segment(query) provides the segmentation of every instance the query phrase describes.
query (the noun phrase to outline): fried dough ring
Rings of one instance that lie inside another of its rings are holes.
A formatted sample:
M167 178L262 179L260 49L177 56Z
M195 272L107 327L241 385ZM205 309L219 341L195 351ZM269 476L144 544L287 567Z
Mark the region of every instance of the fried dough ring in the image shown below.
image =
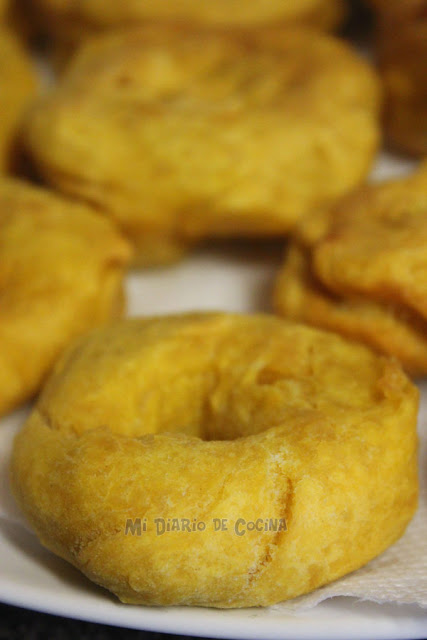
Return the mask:
M413 174L360 189L337 205L327 230L312 247L312 259L314 272L328 289L340 295L359 295L375 301L382 301L408 308L427 321L427 160Z
M26 129L27 146L42 177L63 192L91 202L115 219L137 246L141 263L165 262L173 259L194 243L211 236L249 236L284 235L304 213L330 203L357 185L369 170L378 142L379 89L371 68L340 40L308 30L287 32L285 37L267 44L257 39L189 31L184 38L175 29L147 28L96 37L79 51L57 89L36 107Z
M427 279L427 164L423 164L416 172L409 176L363 187L343 199L335 206L304 218L294 230L293 239L277 281L274 294L274 306L279 315L338 332L348 337L363 341L380 352L397 357L411 375L423 375L427 373L427 308L425 304Z
M267 605L302 594L360 567L393 543L403 532L417 505L416 419L418 393L396 363L337 336L266 316L240 316L229 314L204 314L128 320L94 332L80 341L59 362L34 411L15 441L12 463L12 484L15 497L44 545L83 571L90 579L112 591L124 602L153 605L195 605L225 608ZM205 531L182 531L157 536L153 526L154 518L183 518L207 524ZM248 522L275 518L286 520L287 530L234 533L237 520ZM140 536L124 535L127 521L139 518L148 525ZM228 530L212 532L212 521L227 519Z
M71 340L85 331L121 314L123 307L122 279L124 270L130 258L130 248L109 222L85 206L72 203L47 191L19 181L3 178L0 184L0 414L7 412L36 393L55 360Z
M407 372L413 376L427 375L427 322L409 310L400 306L364 298L355 298L337 295L330 291L318 280L313 272L309 249L294 242L289 247L275 286L274 297L274 306L278 315L317 327L333 331L352 339L361 341L377 351L398 358Z

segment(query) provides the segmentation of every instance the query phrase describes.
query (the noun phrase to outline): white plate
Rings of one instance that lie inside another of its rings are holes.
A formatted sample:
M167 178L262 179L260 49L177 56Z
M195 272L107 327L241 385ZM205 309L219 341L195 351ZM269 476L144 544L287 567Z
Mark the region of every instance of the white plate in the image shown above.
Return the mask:
M255 609L227 611L191 608L154 608L127 606L119 603L107 592L91 583L77 571L42 548L35 537L25 529L8 490L7 466L12 438L25 416L26 409L1 420L0 429L0 600L6 603L50 613L91 621L145 630L221 638L305 640L364 639L415 639L427 637L427 612L416 606L377 605L348 598L335 598L303 613L289 614L269 609ZM197 309L221 309L233 311L268 311L271 288L281 252L281 247L262 246L258 249L243 245L221 245L196 252L193 256L174 267L131 275L128 280L131 315L173 312ZM376 178L404 172L409 166L389 157L383 157L373 173Z

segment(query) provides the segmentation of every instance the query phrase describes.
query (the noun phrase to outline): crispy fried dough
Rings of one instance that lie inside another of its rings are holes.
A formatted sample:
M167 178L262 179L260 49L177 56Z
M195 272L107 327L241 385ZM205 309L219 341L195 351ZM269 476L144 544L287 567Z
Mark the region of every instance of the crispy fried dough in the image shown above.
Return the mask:
M309 251L296 243L289 248L275 287L274 304L276 312L280 315L339 333L347 337L363 342L378 351L398 358L409 373L415 376L427 374L427 322L404 308L361 298L357 299L337 296L329 291L316 279L310 267Z
M274 304L277 312L281 315L334 331L366 343L377 350L397 357L411 375L427 374L427 319L422 315L423 289L426 285L427 219L426 164L412 176L362 188L345 198L336 206L305 217L295 228L291 245L275 287Z
M123 270L130 257L129 247L109 222L82 205L74 204L49 192L21 182L3 178L0 182L0 414L10 410L33 395L37 390L57 357L72 338L120 313L123 306L122 282Z
M285 234L306 211L328 204L359 183L369 170L378 142L379 95L377 81L370 67L346 45L336 39L310 31L288 32L285 39L274 39L270 46L253 39L188 32L185 38L175 29L149 28L96 38L83 48L73 62L59 87L35 109L27 129L27 145L44 179L67 194L89 201L114 218L138 246L142 263L171 260L192 243L209 236L251 236Z
M372 299L408 306L427 320L427 162L418 171L408 177L361 189L353 197L345 199L336 209L327 233L312 247L312 261L315 274L331 291L344 295L362 295Z
M128 603L155 605L194 605L225 608L269 605L312 590L360 567L393 543L403 532L417 506L417 452L416 425L418 393L396 363L337 336L270 317L208 314L129 320L95 332L76 343L59 362L34 411L15 442L12 464L12 484L15 496L43 544ZM204 530L173 529L158 536L154 519L206 524ZM287 530L268 528L268 521L286 521ZM140 536L128 529L140 518ZM213 530L217 521L226 521L228 530Z

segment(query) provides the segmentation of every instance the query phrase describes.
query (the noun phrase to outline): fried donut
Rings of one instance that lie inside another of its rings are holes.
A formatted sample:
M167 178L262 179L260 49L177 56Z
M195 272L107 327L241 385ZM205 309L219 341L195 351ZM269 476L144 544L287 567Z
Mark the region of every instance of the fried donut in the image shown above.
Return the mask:
M421 0L375 0L371 0L378 9L378 34L377 39L379 63L385 87L385 108L384 123L389 140L397 148L414 154L427 155L427 0Z
M36 81L31 62L26 52L16 37L1 26L0 31L0 173L10 169L14 164L16 152L16 136L23 112L36 91Z
M146 264L174 259L191 244L205 237L281 235L289 230L303 213L333 201L359 183L369 170L377 146L379 97L377 81L370 67L343 43L329 36L309 31L287 33L286 38L267 47L252 39L191 32L184 38L174 29L150 28L104 36L92 40L73 61L59 87L35 109L26 129L27 147L42 176L59 190L92 203L115 219L138 247L140 260Z
M320 280L333 292L346 295L351 294L406 306L427 319L427 161L415 173L407 177L362 189L339 206L325 235L313 246L312 253L313 268Z
M411 375L427 374L427 321L425 304L427 283L427 163L411 176L366 187L345 198L337 206L307 217L294 230L294 239L288 251L275 288L274 299L275 311L283 316L339 332L346 336L363 341L381 352L397 357Z
M349 338L363 342L375 350L398 358L407 372L414 376L427 375L427 323L408 310L398 305L386 304L372 300L337 295L330 291L318 280L313 272L310 257L310 252L294 241L289 248L275 286L274 295L274 309L281 316L339 333Z
M130 258L130 249L109 221L95 214L86 206L74 204L47 191L19 181L3 178L0 184L0 414L7 412L36 393L55 360L71 339L121 313L123 305L122 286L123 271Z
M151 21L157 23L173 23L185 26L192 25L200 29L211 28L264 29L268 30L281 28L285 25L305 25L320 29L333 29L341 22L345 13L343 0L203 0L163 0L159 2L142 2L138 0L126 0L119 3L115 0L87 0L80 2L73 0L28 0L29 7L37 21L65 51L72 49L82 38L100 31L145 24Z
M225 608L269 605L302 594L360 567L399 538L414 513L417 502L416 424L418 392L396 363L335 335L266 316L242 316L230 314L194 314L159 318L130 319L96 331L78 341L58 363L33 412L14 444L11 472L14 495L43 544L127 603L154 605L195 605ZM129 535L138 518L141 526L140 535ZM164 534L155 529L156 518L165 522ZM267 527L270 522L284 522L286 527ZM177 521L187 520L187 528L176 528ZM215 530L218 521L226 526Z

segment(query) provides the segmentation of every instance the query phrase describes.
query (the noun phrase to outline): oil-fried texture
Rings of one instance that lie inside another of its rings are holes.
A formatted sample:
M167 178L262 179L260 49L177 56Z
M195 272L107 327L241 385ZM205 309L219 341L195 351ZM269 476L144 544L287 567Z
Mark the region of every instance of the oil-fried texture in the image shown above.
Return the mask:
M411 153L423 155L427 154L427 0L407 0L403 2L392 2L378 1L374 3L378 10L378 30L377 41L380 66L384 82L386 99L385 118L385 126L390 141L398 148Z
M0 173L8 170L14 163L16 148L16 138L23 114L29 102L33 98L36 91L36 82L31 63L26 51L16 37L4 28L0 28Z
M82 205L76 205L50 193L18 181L3 178L0 182L0 414L10 410L36 393L55 360L71 339L121 313L123 304L122 287L123 271L130 258L130 249L109 222Z
M281 315L334 331L366 343L377 350L397 357L412 375L427 374L427 321L422 312L427 282L427 164L410 177L363 188L344 199L336 206L305 217L294 230L294 239L289 249L275 287L274 304L276 311Z
M74 0L28 0L35 20L69 51L79 41L86 36L102 30L133 26L151 21L163 23L175 22L184 25L193 25L199 28L280 28L286 25L305 25L320 29L333 29L341 22L345 13L345 6L342 0L203 0L162 0L162 2L141 2L141 0L126 0L119 3L115 0L85 0L81 2Z
M190 243L210 235L268 235L285 233L304 212L334 200L362 180L369 168L378 143L378 83L372 71L348 46L333 38L309 31L287 33L285 40L275 39L270 46L261 46L259 40L188 32L184 39L178 29L149 28L96 38L79 52L60 85L34 112L27 129L27 145L43 177L64 192L88 200L111 215L135 241L145 262L172 258Z
M408 177L364 188L338 206L326 233L312 248L312 260L314 273L329 290L341 295L362 295L377 301L384 301L406 306L427 319L427 163L423 163L415 173Z
M225 314L192 315L128 320L95 332L76 343L58 364L37 405L15 443L12 462L12 486L17 499L43 544L79 568L91 579L114 592L124 602L154 605L196 605L226 608L267 605L307 592L365 564L401 536L417 505L416 423L418 392L394 361L378 356L366 348L331 334L267 316L241 316ZM191 523L206 523L205 531L173 531L158 536L153 519L185 518ZM125 535L127 521L133 523L141 519L141 535ZM228 531L213 531L213 520L227 520ZM270 520L286 520L287 530L275 530ZM262 530L252 530L240 520L257 523Z
M275 287L274 298L274 308L279 315L339 333L345 336L365 343L379 352L397 357L408 372L415 376L427 374L427 323L404 307L362 298L353 298L338 296L325 288L312 272L309 251L295 242L289 248Z

